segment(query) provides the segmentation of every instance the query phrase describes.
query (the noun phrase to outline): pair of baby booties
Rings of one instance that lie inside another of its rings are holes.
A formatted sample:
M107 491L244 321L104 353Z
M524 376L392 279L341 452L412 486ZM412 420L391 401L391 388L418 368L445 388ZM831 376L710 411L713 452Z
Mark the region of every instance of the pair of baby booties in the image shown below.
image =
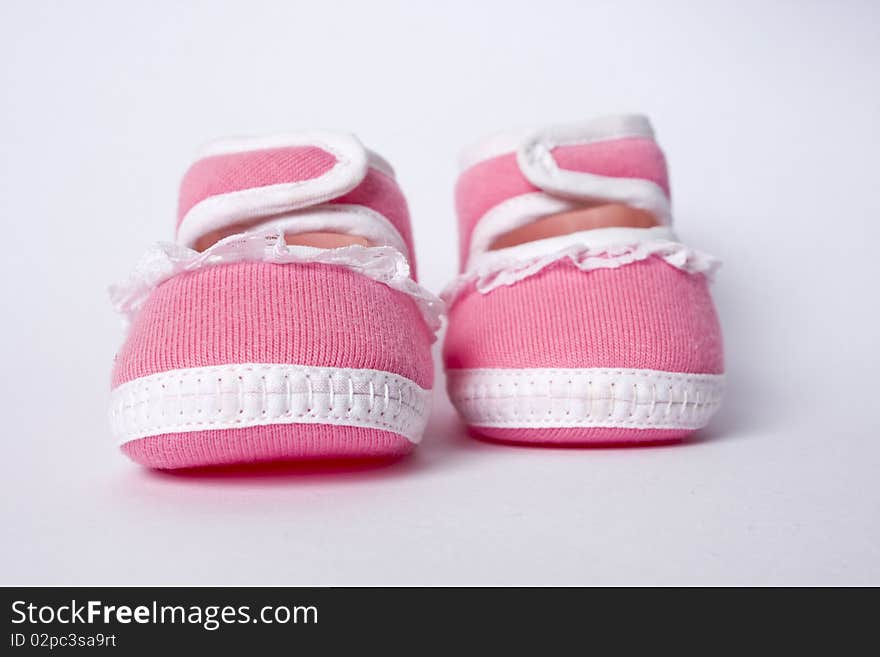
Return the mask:
M181 183L175 243L159 244L144 256L128 280L110 290L115 306L128 320L127 336L113 364L110 421L123 453L144 466L166 469L305 459L367 459L406 455L420 441L428 418L434 373L431 349L443 312L449 313L443 355L451 401L472 433L502 442L565 445L653 443L678 440L704 426L719 406L723 383L722 339L708 284L717 261L678 242L673 233L666 161L646 117L627 115L492 136L464 152L455 193L460 235L460 274L439 298L417 283L412 231L406 202L390 165L349 134L311 132L218 141L201 152ZM603 204L616 204L649 213L655 226L594 228L498 247L505 235L552 215ZM334 248L287 244L290 236L316 233L352 236L355 242Z

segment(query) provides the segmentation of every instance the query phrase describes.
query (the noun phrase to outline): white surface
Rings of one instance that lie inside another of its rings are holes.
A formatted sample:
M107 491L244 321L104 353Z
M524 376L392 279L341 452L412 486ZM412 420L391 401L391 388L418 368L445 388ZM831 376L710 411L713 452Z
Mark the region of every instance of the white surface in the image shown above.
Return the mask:
M463 171L483 161L516 151L519 158L523 156L523 150L534 152L539 145L543 147L542 157L553 157L552 150L558 146L569 145L580 145L617 138L636 137L652 140L656 137L648 116L637 114L613 114L589 118L567 123L554 123L545 121L531 128L521 128L505 131L500 131L485 137L470 145L460 149L458 160L459 168ZM576 197L581 190L576 187L572 190L563 190L574 192ZM541 187L540 183L529 179L537 187ZM541 170L538 177L545 178Z
M880 584L880 426L876 408L877 386L880 100L877 81L879 7L872 2L624 3L544 2L382 3L57 3L7 0L0 5L0 214L3 218L2 296L3 504L0 579L4 584L71 583L351 584L814 583ZM104 288L126 274L148 243L171 235L178 178L198 144L216 136L324 127L350 129L392 161L411 200L422 281L437 291L454 274L456 248L451 196L457 148L488 132L522 124L572 120L619 111L641 111L650 115L671 163L677 227L681 238L726 260L714 290L728 341L729 386L726 404L698 441L683 446L643 449L560 450L499 447L465 438L438 381L435 412L417 455L394 466L359 472L281 471L253 477L168 475L146 472L118 455L106 421L110 364L121 335ZM95 236L120 249L96 250Z

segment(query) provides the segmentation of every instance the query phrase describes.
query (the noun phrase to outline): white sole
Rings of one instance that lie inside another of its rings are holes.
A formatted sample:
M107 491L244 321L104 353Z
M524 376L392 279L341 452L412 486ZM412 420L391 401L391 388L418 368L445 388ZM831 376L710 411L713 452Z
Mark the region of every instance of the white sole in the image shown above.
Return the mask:
M120 444L154 435L296 423L319 424L372 428L394 432L414 443L420 442L428 417L431 393L405 377L377 370L313 367L294 365L248 363L172 370L126 382L111 391L110 423L113 434Z
M447 385L451 400L466 423L473 426L503 428L562 428L595 427L645 429L698 429L704 426L719 407L723 389L723 375L676 373L643 369L487 369L452 369L447 371Z

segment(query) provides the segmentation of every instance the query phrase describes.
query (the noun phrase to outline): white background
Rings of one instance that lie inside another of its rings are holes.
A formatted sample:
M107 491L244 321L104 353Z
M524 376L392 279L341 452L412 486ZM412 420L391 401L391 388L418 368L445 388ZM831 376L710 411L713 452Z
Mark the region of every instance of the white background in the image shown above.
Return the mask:
M3 303L0 348L2 526L0 584L880 584L880 391L878 387L878 255L880 251L880 4L869 2L736 2L724 3L516 2L3 2L0 6L0 282ZM197 145L216 136L312 128L350 129L394 164L411 203L422 281L436 291L455 273L456 238L451 196L458 148L487 132L522 124L581 119L621 110L649 113L670 161L679 233L685 241L725 259L714 290L726 336L729 382L726 406L697 440L680 446L637 449L547 449L498 446L467 439L436 379L435 410L422 448L410 459L375 470L281 468L250 476L151 473L127 461L116 449L106 425L109 371L122 332L106 298L106 285L124 276L150 242L171 237L177 181Z

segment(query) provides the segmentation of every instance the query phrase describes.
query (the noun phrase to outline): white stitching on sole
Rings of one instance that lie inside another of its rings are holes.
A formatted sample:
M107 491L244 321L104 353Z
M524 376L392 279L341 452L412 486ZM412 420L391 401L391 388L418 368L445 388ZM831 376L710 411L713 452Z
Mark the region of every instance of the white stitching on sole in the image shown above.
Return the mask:
M173 370L132 380L117 387L111 393L110 423L113 434L121 444L144 437L170 433L294 423L324 424L382 429L402 435L415 444L419 442L428 418L431 393L405 377L380 370L312 367L295 365L248 363ZM395 413L388 412L388 403L393 402Z
M697 429L704 426L719 407L723 390L723 375L677 373L643 369L490 369L453 369L447 371L447 385L450 398L466 423L475 426L506 428L531 428L598 427L644 429Z

